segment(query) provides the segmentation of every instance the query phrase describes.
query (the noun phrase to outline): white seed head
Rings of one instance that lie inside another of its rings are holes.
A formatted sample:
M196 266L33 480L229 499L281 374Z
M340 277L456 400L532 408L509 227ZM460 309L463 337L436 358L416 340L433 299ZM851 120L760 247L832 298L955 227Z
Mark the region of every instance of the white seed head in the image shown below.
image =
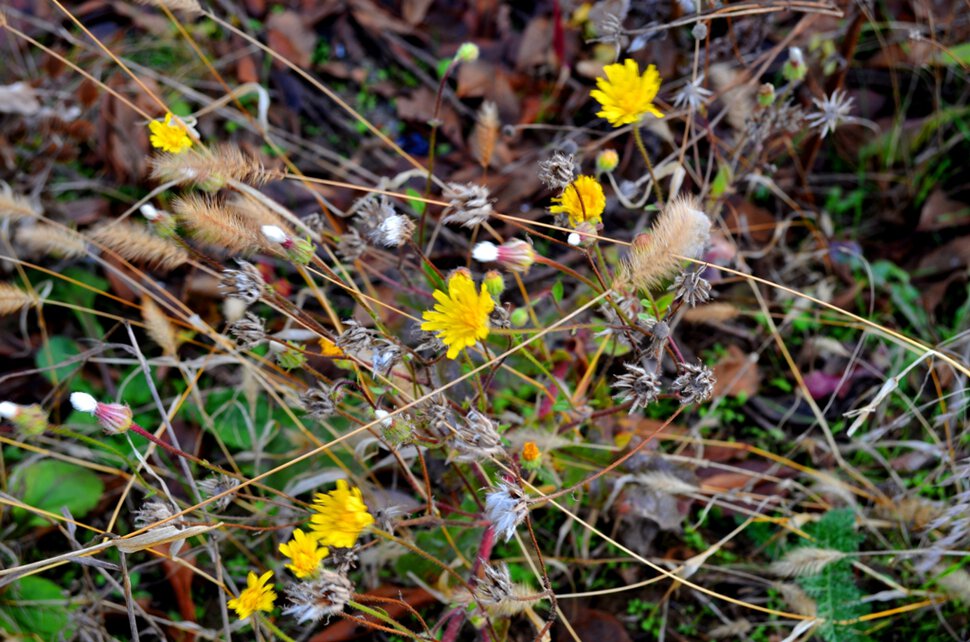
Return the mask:
M389 428L393 423L393 418L389 417L390 413L382 409L375 409L375 415L380 422L381 426L385 428Z
M579 246L582 240L580 235L574 232L573 232L568 235L567 239L567 243L572 246Z
M261 231L268 241L279 244L285 243L288 239L288 236L280 227L273 225L262 225Z
M150 221L154 221L160 218L161 215L157 209L150 203L145 203L140 207L140 211L144 218Z
M73 392L70 396L70 401L74 409L81 412L94 413L98 405L97 400L90 394L82 392Z
M0 402L0 417L7 419L11 419L18 414L20 407L19 405L8 401Z
M485 263L497 261L498 255L498 247L493 243L486 241L477 244L473 249L472 256L477 261Z

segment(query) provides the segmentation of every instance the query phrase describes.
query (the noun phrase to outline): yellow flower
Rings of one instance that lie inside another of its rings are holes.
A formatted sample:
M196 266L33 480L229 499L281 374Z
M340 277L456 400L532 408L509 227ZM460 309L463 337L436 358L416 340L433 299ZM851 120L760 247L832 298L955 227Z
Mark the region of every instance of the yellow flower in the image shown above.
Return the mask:
M541 455L541 451L534 442L530 441L524 444L522 451L522 457L525 462L533 462L539 459Z
M590 176L582 175L565 188L561 196L551 199L558 204L551 207L550 211L554 213L564 213L568 215L570 224L575 227L586 221L597 225L601 220L601 216L605 208L606 202L603 188L597 180Z
M320 543L326 546L341 548L349 548L354 545L362 530L374 522L374 520L363 501L360 488L349 488L346 480L337 480L337 489L325 494L317 494L314 499L315 514L311 518L311 528L316 532L316 536Z
M461 270L454 273L447 282L447 293L436 289L433 295L437 303L432 310L424 311L421 329L437 333L442 342L448 347L447 357L454 360L460 351L487 337L489 333L489 316L495 307L495 303L488 291L485 284L481 285L480 291L476 291L474 282L467 271Z
M316 574L322 561L329 553L328 548L318 546L317 540L308 536L300 529L296 529L293 533L293 539L287 543L280 544L279 551L291 559L293 563L285 565L299 578L304 579Z
M319 341L319 345L321 349L321 355L325 357L337 358L344 357L345 353L332 341L326 337L322 337Z
M256 573L251 571L247 578L247 588L242 591L239 596L228 601L228 606L235 610L240 619L246 619L258 611L272 611L276 595L271 584L265 585L274 572L268 571L262 575L257 577Z
M661 84L661 79L655 65L649 65L645 72L640 76L638 64L633 59L625 59L622 64L616 63L603 67L607 78L597 78L597 89L592 91L590 95L601 104L602 110L596 114L605 118L615 127L638 122L645 113L650 113L659 118L664 116L652 103L658 92Z
M192 141L185 126L182 124L181 120L176 118L173 124L173 114L167 112L164 122L155 119L148 124L151 132L150 141L153 147L175 154L178 154L192 146Z

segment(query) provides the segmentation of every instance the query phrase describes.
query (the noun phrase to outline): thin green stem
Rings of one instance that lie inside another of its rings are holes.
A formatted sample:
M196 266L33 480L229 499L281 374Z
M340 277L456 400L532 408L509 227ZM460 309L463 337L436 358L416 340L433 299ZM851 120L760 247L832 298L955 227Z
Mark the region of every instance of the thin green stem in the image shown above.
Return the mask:
M664 204L664 200L650 159L644 144L638 125L635 123L632 130L637 147L645 161L657 199L658 206L662 208Z

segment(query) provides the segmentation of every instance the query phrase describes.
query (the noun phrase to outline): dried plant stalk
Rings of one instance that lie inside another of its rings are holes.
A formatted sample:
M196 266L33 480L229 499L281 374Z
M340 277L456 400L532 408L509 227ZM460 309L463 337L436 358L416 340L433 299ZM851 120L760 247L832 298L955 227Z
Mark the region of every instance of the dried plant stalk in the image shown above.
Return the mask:
M36 207L25 197L14 193L10 186L5 183L0 183L0 218L4 218L15 220L38 217L42 215L42 210Z
M141 310L147 333L152 339L157 344L163 349L164 355L175 356L177 352L178 342L175 330L164 311L150 297L144 296L141 302Z
M159 7L163 7L173 11L181 11L191 15L201 15L204 11L196 0L135 0L140 4Z
M635 238L630 252L616 283L617 289L625 289L630 286L646 290L656 287L679 271L684 258L698 258L704 250L710 235L710 221L694 197L680 197L667 203L650 232Z
M15 240L18 249L37 256L50 256L58 258L74 258L85 255L87 244L84 238L75 231L44 223L39 223L35 225L23 226L16 231Z
M0 315L8 315L19 311L26 307L36 305L36 300L33 296L14 285L0 282Z
M838 550L807 546L803 546L792 550L785 554L783 558L771 564L771 573L781 577L794 577L818 574L828 565L845 557L845 553Z
M237 146L222 143L207 150L190 149L180 154L159 154L152 158L152 177L160 181L174 181L178 183L189 183L216 190L228 181L233 180L259 186L283 176L279 171L267 169L257 157L243 153Z
M193 237L211 245L223 248L235 253L250 254L258 250L263 244L263 238L253 220L240 214L237 210L218 202L211 198L193 195L178 198L174 203L174 209Z
M126 222L113 222L99 226L90 232L90 239L130 262L143 264L154 269L169 271L189 261L189 255L183 248L170 241L154 235L142 226Z

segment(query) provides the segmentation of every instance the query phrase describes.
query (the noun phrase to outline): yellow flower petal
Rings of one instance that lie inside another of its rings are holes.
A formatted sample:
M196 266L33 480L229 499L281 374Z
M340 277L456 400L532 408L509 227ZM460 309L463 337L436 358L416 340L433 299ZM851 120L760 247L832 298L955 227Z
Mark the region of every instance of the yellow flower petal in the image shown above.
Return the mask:
M326 547L349 548L353 546L362 531L373 523L374 519L365 505L359 488L350 488L345 480L338 480L336 489L325 494L317 494L314 499L315 514L311 518L311 526L318 541Z
M620 63L604 66L605 78L597 78L597 89L590 92L591 97L603 106L597 115L606 119L615 127L638 122L644 114L649 113L659 118L664 116L653 104L662 82L659 73L654 65L649 65L641 76L637 62L629 58Z
M594 177L582 175L565 188L561 195L552 199L556 205L549 208L552 213L564 213L568 215L570 224L575 227L585 222L596 224L600 222L606 203L605 195L602 186Z
M450 359L455 359L463 348L471 347L480 340L487 338L489 331L489 316L494 309L495 303L484 284L476 291L474 281L466 271L458 271L447 282L448 293L437 290L432 294L437 302L434 309L423 312L424 323L420 326L423 330L435 332L448 349L446 356Z
M149 128L151 133L150 140L152 146L167 152L178 154L192 146L192 141L187 130L177 118L173 124L173 114L167 112L164 122L154 120L149 123Z
M258 611L272 611L276 596L272 584L267 585L268 580L272 577L274 571L269 571L258 577L255 572L250 571L247 578L247 588L242 591L237 598L230 599L227 603L229 607L236 611L237 615L240 619L246 619Z

